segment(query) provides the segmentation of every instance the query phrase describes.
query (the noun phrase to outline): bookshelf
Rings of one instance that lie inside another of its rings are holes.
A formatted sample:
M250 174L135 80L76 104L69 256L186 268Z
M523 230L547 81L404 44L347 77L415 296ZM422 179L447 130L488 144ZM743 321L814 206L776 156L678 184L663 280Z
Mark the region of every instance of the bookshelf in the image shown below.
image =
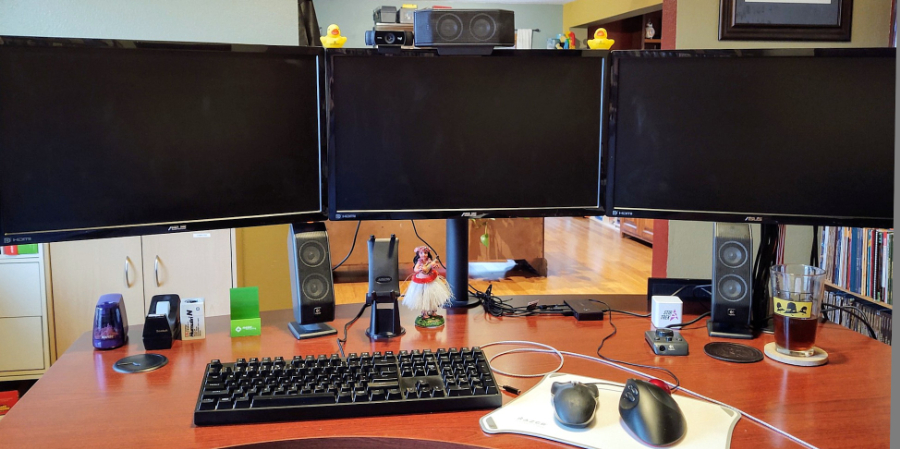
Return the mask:
M893 238L893 229L856 228L833 226L826 226L821 229L819 236L819 266L825 270L826 281L843 291L879 305L892 306Z
M845 293L852 296L857 299L873 305L883 309L892 310L892 304L889 304L864 295L858 294L829 282L825 282L826 289L833 291Z
M662 9L643 14L612 21L594 24L588 27L588 35L591 39L596 29L602 27L606 29L610 38L616 41L612 50L645 50L660 49L662 43L661 38L663 34L662 23ZM655 36L649 39L645 37L645 32L648 21L652 23L655 30Z
M821 229L819 236L819 266L825 270L826 282L825 303L850 309L864 318L871 325L879 340L891 345L892 320L893 229L856 228L827 226ZM868 329L858 317L844 311L832 310L826 313L830 320L865 335L870 335Z

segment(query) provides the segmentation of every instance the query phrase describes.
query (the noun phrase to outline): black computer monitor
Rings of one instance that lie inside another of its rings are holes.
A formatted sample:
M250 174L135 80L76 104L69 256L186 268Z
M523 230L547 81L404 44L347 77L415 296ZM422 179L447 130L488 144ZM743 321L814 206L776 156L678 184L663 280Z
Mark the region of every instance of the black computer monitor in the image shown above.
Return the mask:
M613 52L611 67L607 208L609 216L715 221L891 227L893 222L895 79L895 49L793 49L785 50L706 50Z
M324 50L314 48L17 38L0 38L0 131L0 229L3 244L26 243L223 228L324 219Z
M394 54L382 54L372 48L329 51L330 107L329 154L329 215L332 220L602 215L601 186L601 125L604 115L605 51L496 50L489 56L440 56L433 50L407 50Z
M606 115L604 98L608 51L496 50L485 56L440 55L434 50L385 51L373 49L329 50L329 217L333 220L447 218L447 277L454 295L452 306L471 306L478 302L467 295L468 231L466 218L603 215L601 127Z

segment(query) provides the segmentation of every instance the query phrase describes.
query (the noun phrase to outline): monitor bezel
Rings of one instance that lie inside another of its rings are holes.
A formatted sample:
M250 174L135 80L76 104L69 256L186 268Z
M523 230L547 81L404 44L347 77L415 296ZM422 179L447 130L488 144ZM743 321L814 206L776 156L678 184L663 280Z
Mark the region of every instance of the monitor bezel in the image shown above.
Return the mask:
M336 187L337 179L334 153L336 145L334 140L335 116L334 110L330 107L328 111L328 140L327 151L328 171L328 205L329 219L334 221L351 220L403 220L468 218L507 218L530 217L602 216L605 212L605 145L604 133L608 110L604 107L607 94L609 71L609 51L601 50L529 50L495 49L488 55L440 55L436 49L358 48L326 49L326 58L328 62L328 79L327 94L330 106L334 104L333 89L333 66L335 58L359 56L370 57L429 57L452 58L507 57L521 58L526 57L557 58L598 58L602 81L601 96L598 104L601 110L600 136L597 207L549 208L542 209L524 208L496 208L490 209L478 208L462 210L398 210L376 211L339 211L336 202Z
M607 160L608 164L606 169L607 179L606 194L607 216L613 217L716 222L737 222L775 224L866 227L875 228L893 228L893 217L817 216L794 214L775 214L756 211L739 212L671 210L625 207L616 206L615 197L616 181L616 147L618 108L619 101L618 96L619 63L624 59L647 58L749 58L772 57L876 57L895 58L896 48L793 48L788 49L694 50L643 50L613 51L610 58L609 90L607 94L610 102L606 136Z
M325 53L322 47L311 47L241 44L99 39L30 37L24 36L0 36L0 50L11 47L39 47L74 48L86 51L142 51L163 52L230 53L239 58L243 55L270 55L274 58L293 57L315 57L317 62L319 183L318 210L292 212L235 217L231 216L215 217L185 221L169 221L153 223L138 223L75 229L48 230L16 233L9 233L2 228L3 218L0 214L0 245L10 245L146 235L199 231L303 222L322 221L328 218L325 207L326 181L325 146L327 127L325 121L326 102L325 87Z

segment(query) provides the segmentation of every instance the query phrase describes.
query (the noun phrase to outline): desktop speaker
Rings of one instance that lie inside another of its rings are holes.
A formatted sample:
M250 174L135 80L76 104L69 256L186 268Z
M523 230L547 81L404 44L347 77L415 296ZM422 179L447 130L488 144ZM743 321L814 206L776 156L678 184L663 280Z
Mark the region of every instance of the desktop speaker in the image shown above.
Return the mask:
M713 251L712 274L712 298L711 317L708 323L709 336L731 338L753 338L751 322L752 274L753 269L751 233L749 224L725 223L715 223Z
M515 32L514 15L512 11L502 10L435 9L415 10L414 25L414 41L416 46L436 47L441 46L513 46L515 42Z
M398 253L399 241L393 233L389 239L370 236L368 243L369 281L369 293L377 292L382 293L395 292L400 295L399 276L399 262Z
M335 301L328 235L323 223L291 224L288 239L288 247L293 307L296 322L289 323L289 328L297 339L308 338L336 333L336 329L320 323L334 321Z

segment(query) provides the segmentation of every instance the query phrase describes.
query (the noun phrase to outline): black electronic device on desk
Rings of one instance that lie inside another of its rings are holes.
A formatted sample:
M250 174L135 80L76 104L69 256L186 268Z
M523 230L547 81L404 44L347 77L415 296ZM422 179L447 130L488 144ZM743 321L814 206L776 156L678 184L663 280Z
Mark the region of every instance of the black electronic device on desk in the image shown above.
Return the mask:
M670 445L683 437L686 431L686 424L683 413L677 403L671 396L671 392L656 382L649 382L637 379L628 379L620 399L618 407L620 415L625 425L637 438L646 443L655 446Z
M206 425L305 420L435 412L495 408L501 406L501 397L492 371L482 350L478 347L451 349L400 351L397 355L393 351L356 354L340 357L336 354L268 358L238 359L234 362L211 361L205 370L194 414L194 424Z
M689 352L688 342L678 333L670 329L660 329L645 331L645 339L653 351L655 355L674 356L687 356Z
M490 218L603 215L602 199L606 173L602 161L601 128L606 119L607 51L495 50L488 45L489 54L479 57L440 54L435 50L403 50L387 56L374 49L337 49L328 51L329 74L328 209L331 220L447 219L447 250L442 256L453 296L450 307L461 308L479 304L468 290L469 221L473 218ZM556 110L579 110L579 114L545 114ZM404 73L403 85L398 84L397 73ZM415 126L409 126L411 117L415 117Z
M194 231L321 220L326 216L323 202L324 176L325 51L319 47L303 47L19 37L1 37L0 43L0 160L20 167L0 177L0 228L4 244L41 242Z
M146 316L142 336L143 345L146 350L168 349L172 347L173 341L181 338L181 330L179 317L180 309L180 296L173 294L152 296L150 307L150 313Z

